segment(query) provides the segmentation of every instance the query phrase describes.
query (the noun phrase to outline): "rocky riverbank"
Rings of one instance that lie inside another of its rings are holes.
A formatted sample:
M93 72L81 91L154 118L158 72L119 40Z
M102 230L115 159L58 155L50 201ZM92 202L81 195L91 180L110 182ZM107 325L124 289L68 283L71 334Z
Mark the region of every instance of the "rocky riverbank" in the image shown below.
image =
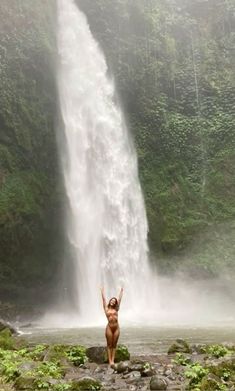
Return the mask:
M231 345L197 345L191 346L184 340L177 340L169 349L168 354L159 354L147 356L130 357L127 347L120 345L117 350L115 369L108 367L105 347L91 347L87 349L82 346L73 345L51 344L31 345L18 336L14 334L14 330L9 328L7 324L2 323L0 329L0 391L31 391L35 390L48 391L109 391L166 390L171 391L182 390L205 391L220 391L235 390L235 347Z

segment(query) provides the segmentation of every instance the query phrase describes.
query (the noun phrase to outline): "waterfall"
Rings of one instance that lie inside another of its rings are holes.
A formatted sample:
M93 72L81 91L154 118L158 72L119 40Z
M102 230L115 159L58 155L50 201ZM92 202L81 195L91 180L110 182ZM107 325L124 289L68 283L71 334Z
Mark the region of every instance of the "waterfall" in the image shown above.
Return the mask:
M73 290L75 306L74 310L81 322L91 323L102 314L99 286L104 285L107 297L117 296L119 288L124 285L124 294L122 310L123 316L135 318L143 311L149 294L151 273L148 258L147 232L148 228L143 197L138 177L137 158L134 146L126 125L123 114L117 102L114 83L107 74L107 65L102 51L90 30L86 17L78 8L73 0L58 0L58 85L60 108L63 125L62 135L63 141L59 145L64 182L68 203L65 222L67 237L73 255Z

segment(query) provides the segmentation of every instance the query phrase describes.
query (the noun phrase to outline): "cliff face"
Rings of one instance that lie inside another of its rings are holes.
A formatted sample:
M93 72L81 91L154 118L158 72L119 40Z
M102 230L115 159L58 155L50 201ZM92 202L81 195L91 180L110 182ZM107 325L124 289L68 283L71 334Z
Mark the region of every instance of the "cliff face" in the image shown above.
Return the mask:
M52 252L55 237L58 236L55 219L59 212L57 182L57 157L54 128L54 122L56 106L56 98L54 70L54 53L56 49L54 32L55 16L55 5L53 1L47 2L34 2L26 0L18 1L14 0L10 2L3 0L0 5L0 76L1 93L0 98L0 244L1 249L0 262L1 267L0 278L1 291L12 291L12 285L18 284L26 287L34 284L39 285L50 277L54 269L56 256Z
M138 152L140 176L145 197L149 223L149 236L151 247L155 253L163 255L180 253L197 240L198 233L210 230L214 233L222 223L234 221L235 211L234 195L235 187L235 157L234 153L235 137L234 105L235 95L234 51L235 43L234 29L235 23L235 7L232 1L220 1L160 0L144 1L120 0L114 3L107 0L98 1L80 0L79 3L87 14L92 30L97 37L108 59L110 68L115 76L120 95L130 127L135 138Z
M199 233L226 223L226 232L231 231L228 226L235 216L235 127L234 104L235 98L234 55L235 37L234 33L235 7L232 1L164 1L158 0L146 1L120 0L113 2L106 0L79 0L79 5L87 15L92 30L105 52L110 69L115 78L120 98L131 130L135 138L139 159L139 171L146 202L149 224L149 239L153 253L166 256L179 253L192 243ZM60 227L63 194L59 179L55 135L56 93L55 78L56 41L55 36L56 6L54 1L45 2L26 0L2 0L0 6L0 173L0 283L2 291L8 294L16 286L43 286L51 281L58 268L63 237ZM199 257L194 262L201 267L207 266L212 269L213 261ZM171 267L172 263L163 261L161 267ZM227 262L222 255L220 263Z

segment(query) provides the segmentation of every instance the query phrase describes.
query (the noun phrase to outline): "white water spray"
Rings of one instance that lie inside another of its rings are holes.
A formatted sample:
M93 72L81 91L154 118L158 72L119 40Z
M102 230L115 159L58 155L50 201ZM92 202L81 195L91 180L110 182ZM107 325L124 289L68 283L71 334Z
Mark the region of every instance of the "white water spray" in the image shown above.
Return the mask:
M122 112L115 100L115 91L114 84L107 75L107 67L104 55L91 33L85 15L78 9L73 0L58 0L58 45L59 55L58 82L61 112L64 125L64 144L60 146L65 187L70 206L67 211L66 226L69 242L74 254L74 271L76 283L76 300L79 319L88 325L101 315L101 303L99 293L99 286L104 285L108 297L118 294L118 291L123 284L125 291L122 312L128 317L137 317L144 308L149 291L152 287L150 283L151 274L148 262L147 223L144 203L138 177L136 153L126 127Z

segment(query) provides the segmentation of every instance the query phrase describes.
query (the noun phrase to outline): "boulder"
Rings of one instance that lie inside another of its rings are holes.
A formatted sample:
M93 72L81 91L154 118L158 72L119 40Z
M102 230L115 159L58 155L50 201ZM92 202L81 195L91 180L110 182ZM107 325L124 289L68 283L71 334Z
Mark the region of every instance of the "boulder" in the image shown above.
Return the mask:
M34 371L35 369L39 364L39 363L32 361L26 361L22 363L19 366L19 371L22 373L26 373Z
M11 384L10 383L6 383L5 380L0 377L0 391L15 391L15 390Z
M133 371L125 375L124 376L125 379L127 384L135 383L138 382L141 378L141 373L138 371Z
M153 366L148 362L140 360L133 360L135 361L131 361L129 370L132 371L139 371L143 377L153 376L155 374L155 370Z
M130 363L127 361L120 361L122 362L118 363L116 370L117 370L117 373L126 373L130 371Z
M221 389L222 385L221 379L218 377L212 374L210 374L203 378L201 385L201 391L216 391L220 389Z
M22 375L17 378L14 385L17 391L18 390L35 390L35 377L31 376L24 376Z
M176 342L173 343L168 350L168 354L181 353L192 353L192 350L187 342L183 339L177 339Z
M7 322L2 319L0 319L0 332L6 329L10 330L11 334L18 334L16 328L13 327L15 326L13 326L8 322Z
M167 380L156 375L152 377L150 381L150 390L166 390L168 386Z
M14 348L14 344L15 342L11 332L7 327L0 332L0 348L8 350L9 348L10 350Z
M93 378L87 376L74 381L71 384L71 391L94 391L94 390L98 391L100 390L102 386L100 382Z
M91 347L86 350L86 356L88 357L89 361L99 364L107 363L108 359L107 358L107 347L96 346L95 347ZM115 361L116 362L118 363L122 361L126 361L130 359L130 354L126 346L124 345L118 345L116 350Z
M93 347L91 347L86 350L86 354L89 360L89 361L94 362L98 364L102 364L107 361L107 352L105 347L97 346Z

